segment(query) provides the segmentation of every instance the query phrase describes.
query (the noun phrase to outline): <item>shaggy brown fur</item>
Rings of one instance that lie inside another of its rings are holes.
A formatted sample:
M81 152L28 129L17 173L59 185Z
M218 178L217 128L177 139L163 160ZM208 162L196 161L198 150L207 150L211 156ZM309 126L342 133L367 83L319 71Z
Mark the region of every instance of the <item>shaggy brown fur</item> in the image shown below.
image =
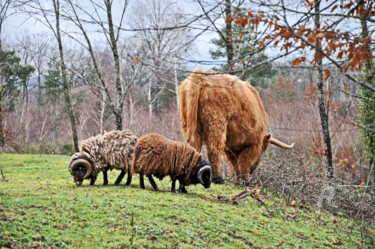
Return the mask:
M195 70L190 76L183 81L179 88L181 123L185 141L200 151L203 143L207 145L208 157L212 166L213 174L213 181L217 183L222 183L220 160L220 154L225 154L230 162L235 176L241 176L245 181L249 182L249 176L258 164L262 153L268 146L271 136L270 134L264 135L268 119L257 90L248 83L241 80L234 76L219 74L210 70Z
M177 178L180 182L180 187L183 188L188 185L199 183L194 181L196 179L192 176L199 165L208 165L208 162L203 161L198 151L188 144L170 140L158 134L149 134L139 138L135 148L135 153L131 170L131 174L139 173L143 179L143 175L148 176L154 188L156 189L156 185L154 185L151 175L153 175L161 180L166 176L171 176L173 182L172 191L173 191L174 182ZM141 179L141 187L145 187L144 186Z
M137 141L137 137L129 130L123 130L121 131L113 131L100 135L95 136L81 142L80 151L72 156L69 171L73 174L71 165L74 161L80 159L85 159L90 162L93 167L93 170L91 176L92 183L93 185L99 172L103 170L104 180L104 184L108 184L107 173L106 175L107 170L117 169L122 171L115 184L119 184L126 172L130 171L130 169L133 157L134 147ZM130 174L128 176L129 179Z

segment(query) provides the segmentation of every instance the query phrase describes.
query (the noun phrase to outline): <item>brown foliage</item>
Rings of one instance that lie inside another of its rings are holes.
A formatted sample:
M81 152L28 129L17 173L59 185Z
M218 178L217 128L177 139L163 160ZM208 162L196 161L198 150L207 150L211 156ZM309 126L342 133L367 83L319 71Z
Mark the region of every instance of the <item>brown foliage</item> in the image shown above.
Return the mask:
M281 44L280 50L287 52L291 49L303 50L308 49L314 52L314 56L310 63L314 64L326 57L332 57L339 60L346 59L347 63L342 67L345 71L349 69L352 71L357 68L361 69L364 63L369 63L372 59L372 55L369 50L371 43L370 37L361 38L359 34L352 34L351 30L340 30L336 19L329 20L325 21L323 26L319 28L310 28L309 21L313 22L313 17L303 19L306 20L295 25L287 24L282 12L281 13L265 15L255 15L249 11L246 15L241 12L237 12L230 16L226 16L226 22L232 21L237 25L243 28L249 25L261 25L268 27L272 30L272 34L264 35L263 39L259 42L259 48L263 48L265 44L273 42L274 46ZM374 6L374 2L371 0L358 1L348 0L341 4L336 4L330 9L330 13L336 14L344 19L357 18L360 16L369 17L375 13ZM306 61L306 57L296 58L292 63L292 66L296 66ZM307 8L313 13L315 6L315 2L306 0ZM325 81L331 74L327 69L324 77ZM345 27L340 28L345 29Z
M296 88L289 79L280 76L275 82L272 88L272 91L275 97L281 100L289 101L293 101L297 100L298 96L298 93Z

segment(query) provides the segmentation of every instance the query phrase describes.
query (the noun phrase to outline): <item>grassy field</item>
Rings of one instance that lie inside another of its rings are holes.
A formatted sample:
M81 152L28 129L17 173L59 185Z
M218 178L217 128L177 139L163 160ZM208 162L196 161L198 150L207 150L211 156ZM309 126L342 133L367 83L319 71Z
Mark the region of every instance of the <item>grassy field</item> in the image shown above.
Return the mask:
M76 187L68 170L69 156L35 155L22 155L0 154L0 166L7 181L0 179L0 247L25 248L69 248L73 247L90 248L277 248L342 248L371 247L362 243L359 232L352 221L305 207L298 203L292 206L268 193L264 206L250 197L241 201L239 205L235 205L216 200L217 195L230 195L239 193L242 189L236 187L231 184L221 185L213 185L208 191L201 186L187 186L188 194L176 194L168 192L171 183L167 178L157 183L161 191L154 192L146 179L146 190L139 189L139 180L136 176L128 188L123 185L113 186L119 171L109 172L109 186L103 186L101 173L95 186L90 186L87 179L81 187Z

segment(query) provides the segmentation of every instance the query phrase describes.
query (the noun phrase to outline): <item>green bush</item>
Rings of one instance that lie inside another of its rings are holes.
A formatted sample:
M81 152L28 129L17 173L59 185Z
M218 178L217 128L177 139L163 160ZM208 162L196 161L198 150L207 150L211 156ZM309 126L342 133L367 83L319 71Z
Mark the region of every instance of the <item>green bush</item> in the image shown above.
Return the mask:
M32 144L26 147L23 153L28 154L51 154L68 155L72 155L74 152L74 148L72 143L42 143L40 144ZM20 153L19 145L17 146L18 150L15 150Z

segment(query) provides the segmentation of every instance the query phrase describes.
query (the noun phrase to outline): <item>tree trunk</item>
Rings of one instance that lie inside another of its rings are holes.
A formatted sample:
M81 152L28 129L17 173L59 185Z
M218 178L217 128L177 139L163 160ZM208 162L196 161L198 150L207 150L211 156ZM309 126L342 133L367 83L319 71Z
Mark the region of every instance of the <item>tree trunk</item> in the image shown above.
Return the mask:
M232 32L232 22L227 22L226 25L226 32L225 41L227 57L227 62L228 66L229 74L232 74L233 68L233 45L231 40ZM225 12L226 16L231 15L231 1L229 0L225 0Z
M116 129L118 130L122 130L122 122L123 118L122 117L124 98L124 92L123 88L121 84L120 71L120 64L118 51L117 44L117 40L114 32L111 8L112 1L108 0L105 1L107 12L108 24L110 40L112 53L114 58L115 70L115 79L117 98L116 114L115 112L116 120Z
M60 57L60 62L62 77L62 82L63 88L66 104L66 106L70 120L73 138L74 147L76 152L79 152L78 139L78 137L76 127L76 121L72 104L72 100L68 82L67 78L66 67L65 63L64 58L62 43L60 31L59 19L60 15L59 10L59 0L53 0L56 19L56 38L57 38Z
M148 93L147 98L148 102L149 116L149 124L150 124L152 117L153 106L152 103L152 75L151 76L149 82L148 89Z
M370 176L375 184L375 171L372 170L375 158L375 136L374 131L371 130L371 126L375 124L375 117L374 110L375 104L370 101L362 100L360 107L362 126L364 127L362 130L362 141L365 145L365 149L367 153L367 159L369 163L369 167L371 176ZM366 67L365 66L366 72L366 79L369 85L374 85L375 81L373 77L374 73L373 74L374 68L374 64L372 61L369 63L365 63ZM362 28L361 37L364 38L369 37L369 32L367 24L367 21L364 16L361 16L361 30ZM363 97L373 99L375 94L368 89L360 86L360 90ZM371 53L371 49L369 48L367 53Z
M100 134L102 134L103 135L105 131L104 128L104 118L106 103L106 94L104 89L103 88L102 93L101 107L100 122Z
M122 109L120 109L116 108L115 117L116 126L116 130L122 130L122 119L123 121L122 114Z
M178 88L179 80L178 82L177 67L177 63L175 63L174 74L175 72L175 88L176 96L177 112L178 116L180 111L179 109L180 109L179 105L180 105L179 101Z
M326 108L325 98L324 91L324 74L322 58L317 60L318 68L317 66L318 72L318 81L317 85L318 89L318 100L319 110L321 121L321 125L322 127L325 147L326 169L328 179L333 179L334 175L333 169L332 154L331 141L329 129L328 116ZM317 2L315 8L315 27L318 31L320 28L320 2ZM318 40L316 45L320 50L321 46L321 40ZM317 50L316 53L320 53Z
M42 105L42 96L41 81L41 71L39 66L37 70L38 70L37 82L39 83L37 83L38 89L37 101L38 105Z
M3 110L2 106L3 108L2 102L3 92L3 88L0 84L0 147L4 146L5 144L5 139L3 123Z

